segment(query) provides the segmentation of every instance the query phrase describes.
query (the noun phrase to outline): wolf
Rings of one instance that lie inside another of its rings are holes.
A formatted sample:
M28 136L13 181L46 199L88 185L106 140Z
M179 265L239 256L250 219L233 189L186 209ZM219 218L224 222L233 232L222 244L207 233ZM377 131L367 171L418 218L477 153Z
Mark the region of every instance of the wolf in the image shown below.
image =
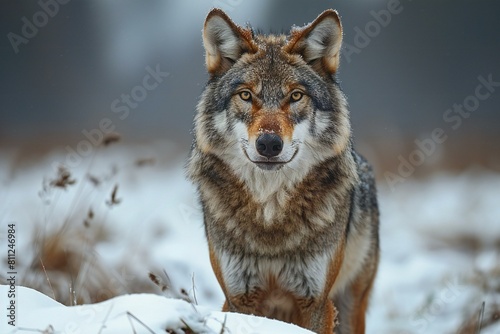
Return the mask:
M205 22L202 34L209 80L199 100L194 121L194 138L186 173L196 186L201 204L211 264L226 299L222 310L268 317L295 324L318 333L364 333L366 313L379 259L379 215L373 171L366 160L354 151L347 103L336 78L342 41L342 26L336 10L326 10L311 23L303 27L293 27L288 35L265 35L256 33L251 27L239 27L221 9L210 10Z

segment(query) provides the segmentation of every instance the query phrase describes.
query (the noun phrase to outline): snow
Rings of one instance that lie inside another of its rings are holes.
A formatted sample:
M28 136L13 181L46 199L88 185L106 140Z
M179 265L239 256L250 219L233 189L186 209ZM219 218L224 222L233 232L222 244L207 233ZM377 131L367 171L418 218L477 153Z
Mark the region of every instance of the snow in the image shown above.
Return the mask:
M184 333L183 329L188 328L197 333L220 333L222 327L229 333L243 333L251 331L257 333L278 333L305 334L311 332L290 324L258 317L233 313L211 312L205 307L196 306L185 301L151 294L144 294L124 295L96 304L68 307L54 301L47 296L30 288L17 287L18 320L15 328L11 328L3 322L0 333L30 333L43 330L66 333L151 333L165 333L166 329L178 333ZM7 295L7 286L0 286L0 295Z
M16 333L25 333L19 327L42 331L50 326L58 333L133 333L132 326L137 333L164 332L167 328L178 329L188 323L191 328L210 333L218 333L225 320L227 333L308 333L303 329L268 319L220 312L223 296L210 265L201 214L193 186L186 180L183 169L187 154L168 141L139 146L117 144L99 149L76 166L69 168L76 184L63 189L48 187L41 193L43 180L47 184L55 177L57 162L68 162L64 153L55 151L38 160L16 166L16 151L0 150L0 256L4 257L5 226L9 223L16 223L17 285L37 286L45 295L27 288L17 287L18 327ZM381 216L381 260L367 319L367 333L456 333L465 320L479 314L480 305L485 301L485 317L500 306L500 175L489 171L473 170L459 174L440 173L421 180L409 179L391 191L379 180L379 197ZM86 263L91 268L73 279L53 271L49 273L52 288L48 286L44 272L32 270L40 261L35 245L36 238L60 230L62 226L70 226L69 233L84 233L89 239L101 237L99 242L82 243L69 238L67 248L76 251L92 250ZM101 293L114 298L96 304L68 307L53 301L49 296L56 295L67 304L73 304L74 295L85 302L93 296L84 291L103 287ZM481 334L500 333L500 321L481 330ZM167 287L164 292L147 278L151 271ZM110 206L106 204L115 185L119 185L116 196L120 203ZM0 286L0 309L5 311L7 286ZM137 159L155 158L156 164L138 167ZM86 180L87 173L99 177L100 183L97 187ZM5 333L5 316L0 313L0 333ZM0 263L0 278L6 276L5 260ZM90 221L90 227L83 228L85 219ZM95 214L88 220L89 209Z

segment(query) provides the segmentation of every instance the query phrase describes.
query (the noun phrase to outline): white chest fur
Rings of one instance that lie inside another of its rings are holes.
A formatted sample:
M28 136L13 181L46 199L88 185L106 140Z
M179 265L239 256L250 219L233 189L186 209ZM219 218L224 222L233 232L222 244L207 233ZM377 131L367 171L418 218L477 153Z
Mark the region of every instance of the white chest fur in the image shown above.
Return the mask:
M271 258L252 256L232 255L226 252L222 251L219 255L221 269L228 292L232 295L237 295L252 291L257 288L267 289L270 279L276 282L283 290L292 292L298 297L305 297L318 296L323 292L324 288L331 255L326 252L325 253L307 257L297 256L289 258L287 257L275 257Z

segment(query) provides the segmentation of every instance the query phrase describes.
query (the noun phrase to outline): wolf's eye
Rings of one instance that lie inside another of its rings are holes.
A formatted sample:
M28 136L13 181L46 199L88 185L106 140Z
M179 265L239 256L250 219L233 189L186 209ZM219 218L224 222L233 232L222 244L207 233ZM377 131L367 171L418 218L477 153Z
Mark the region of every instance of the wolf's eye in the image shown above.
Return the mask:
M302 92L296 91L292 93L290 98L291 100L291 102L296 102L302 99L302 98L304 94Z
M252 97L251 93L248 91L243 91L239 93L240 98L245 101L250 101Z

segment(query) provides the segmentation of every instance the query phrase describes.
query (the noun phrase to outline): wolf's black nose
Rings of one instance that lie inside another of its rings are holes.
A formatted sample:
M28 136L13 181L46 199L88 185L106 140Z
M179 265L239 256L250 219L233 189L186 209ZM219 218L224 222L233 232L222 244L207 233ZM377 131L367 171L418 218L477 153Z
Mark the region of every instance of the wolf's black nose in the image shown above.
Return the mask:
M266 157L274 157L280 154L282 150L283 146L283 142L281 138L277 135L272 133L264 133L259 136L256 141L256 147L259 154Z

